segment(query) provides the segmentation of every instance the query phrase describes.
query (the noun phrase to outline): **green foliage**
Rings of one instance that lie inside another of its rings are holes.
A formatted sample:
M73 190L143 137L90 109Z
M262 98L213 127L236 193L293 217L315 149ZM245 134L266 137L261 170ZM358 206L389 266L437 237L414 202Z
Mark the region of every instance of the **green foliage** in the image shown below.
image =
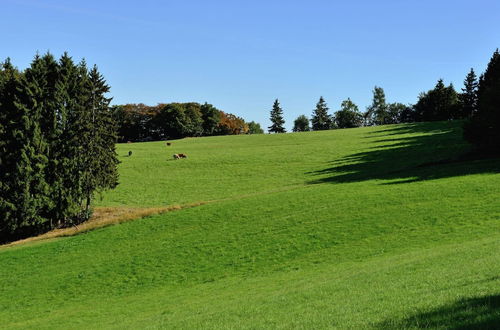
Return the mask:
M208 136L215 135L217 127L220 121L220 111L211 104L206 103L200 106L200 111L202 115L203 135Z
M497 49L494 53L490 61L484 74L480 77L478 91L477 112L473 113L471 120L464 126L464 135L467 140L476 145L479 149L490 152L500 152L500 54Z
M300 115L294 122L293 132L301 132L310 131L309 120L305 115Z
M187 137L222 135L235 134L246 134L248 126L243 119L232 114L226 113L207 103L201 105L194 102L180 103L159 104L155 106L149 106L142 104L131 104L112 106L113 115L118 125L118 138L120 142L135 141L146 141L172 139Z
M461 109L461 118L471 118L477 110L478 97L477 92L478 94L478 84L477 77L472 67L470 71L464 81L464 87L462 88L462 92L459 96L460 103Z
M264 131L261 127L259 123L252 121L248 123L248 134L263 134L264 132Z
M461 119L459 99L457 94L452 84L446 87L442 79L439 79L434 89L431 90L425 93L421 93L418 101L414 108L415 114L417 121L438 121L456 119Z
M40 118L40 108L35 108L36 104L30 94L31 90L27 87L30 83L7 61L3 68L3 83L0 92L0 101L2 117L2 134L0 138L2 151L0 155L0 242L4 241L11 237L20 237L38 232L33 228L43 227L46 221L38 212L47 206L47 185L43 175L47 162L47 158L43 153L46 149L41 135L39 122ZM40 62L40 58L36 57L35 62Z
M161 127L162 133L161 135L172 139L185 137L186 136L200 136L203 131L203 126L202 113L201 115L199 104L194 104L190 103L184 104L176 103L172 103L164 106L157 115L155 119L158 123L158 127Z
M385 124L396 124L401 123L408 122L412 121L408 118L407 120L406 116L410 115L411 116L412 109L409 107L401 103L391 103L387 105L387 111L385 117Z
M273 107L270 113L270 120L272 124L272 125L268 127L269 134L270 133L285 133L286 131L284 127L283 126L285 122L284 118L283 117L283 111L281 107L278 99L276 99L273 105Z
M88 73L84 61L77 67L66 53L58 63L50 53L41 57L37 55L29 67L23 72L16 71L8 61L3 67L0 88L0 142L0 183L0 242L40 233L57 227L71 225L87 219L94 193L115 187L117 183L117 160L115 150L116 137L114 122L109 109L109 99L104 96L110 89L95 67Z
M335 113L335 117L334 121L337 128L351 128L358 127L362 126L363 122L363 115L359 111L358 107L349 98L343 101L341 105L341 109Z
M499 320L496 296L500 293L499 215L498 188L500 181L498 159L443 162L456 159L470 148L462 139L461 123L448 121L290 134L222 136L173 141L172 147L190 155L189 161L166 161L164 142L121 144L117 146L120 159L120 187L104 193L100 206L145 207L210 201L207 205L179 210L89 232L76 236L0 249L0 318L4 328L183 328L290 328L317 329L416 328L429 324L436 328L480 327L488 320ZM124 156L131 149L134 157Z
M313 112L311 120L312 126L312 130L327 130L332 128L332 119L328 112L329 109L323 97L321 96Z
M375 86L373 92L373 100L371 105L367 109L364 115L365 125L371 126L372 125L380 125L389 124L391 120L390 116L388 112L388 106L386 103L385 94L384 90L380 87Z

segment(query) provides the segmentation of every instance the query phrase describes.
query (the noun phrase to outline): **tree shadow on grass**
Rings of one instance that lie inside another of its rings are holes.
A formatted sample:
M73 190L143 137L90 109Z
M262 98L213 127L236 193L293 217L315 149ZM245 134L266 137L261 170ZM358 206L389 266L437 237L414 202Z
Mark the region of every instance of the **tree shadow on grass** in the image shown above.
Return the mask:
M319 176L321 178L308 182L312 184L319 183L338 183L353 182L376 179L389 180L385 184L395 184L481 173L500 173L500 155L487 155L475 153L471 150L471 146L462 139L462 122L438 122L436 123L419 123L393 127L368 133L366 137L368 144L375 144L367 147L367 151L353 154L331 162L328 168L307 173L313 176Z
M404 319L400 320L388 320L376 325L376 328L383 329L451 329L455 330L476 329L500 329L500 295L492 295L488 296L465 299L461 299L451 304L440 307L430 311L419 312Z

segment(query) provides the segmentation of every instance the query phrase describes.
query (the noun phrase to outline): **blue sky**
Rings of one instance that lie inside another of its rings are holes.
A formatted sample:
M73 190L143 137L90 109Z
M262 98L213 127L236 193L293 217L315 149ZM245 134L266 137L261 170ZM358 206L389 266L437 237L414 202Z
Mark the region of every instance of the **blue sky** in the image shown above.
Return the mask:
M471 67L480 73L484 70L494 50L500 46L500 1L423 0L337 1L217 1L138 1L0 0L0 59L10 57L19 68L26 68L37 51L41 53L48 51L59 57L66 50L76 61L84 57L89 64L97 64L110 85L114 104L143 102L152 105L161 102L186 101L209 102L221 109L268 126L269 111L275 98L279 99L285 112L286 126L290 129L295 118L302 114L310 115L319 97L324 96L332 112L338 109L342 100L350 97L363 111L370 103L374 85L383 87L389 102L415 103L419 93L433 87L440 77L459 89L466 74Z

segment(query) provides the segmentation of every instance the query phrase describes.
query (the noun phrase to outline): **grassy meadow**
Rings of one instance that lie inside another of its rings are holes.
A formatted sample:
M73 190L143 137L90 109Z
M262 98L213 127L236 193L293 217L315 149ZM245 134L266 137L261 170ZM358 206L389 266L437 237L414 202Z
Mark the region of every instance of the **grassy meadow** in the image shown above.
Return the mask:
M0 248L0 328L13 329L95 328L198 329L248 329L379 328L495 329L500 327L500 158L478 159L466 157L469 147L462 140L461 122L438 122L276 135L261 135L190 138L174 141L167 147L164 142L118 144L120 163L120 186L98 198L97 207L135 208L140 209L199 205L89 231L79 235ZM173 153L186 153L188 159L172 160Z

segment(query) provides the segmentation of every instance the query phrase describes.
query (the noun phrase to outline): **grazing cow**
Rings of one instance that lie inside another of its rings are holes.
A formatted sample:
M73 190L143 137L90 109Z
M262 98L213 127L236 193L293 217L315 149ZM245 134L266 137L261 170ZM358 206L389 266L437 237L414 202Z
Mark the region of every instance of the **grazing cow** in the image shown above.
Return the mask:
M187 155L185 154L179 153L181 154L174 154L173 156L174 160L182 158L187 158Z
M171 146L171 143L169 142L166 143L167 146Z
M128 154L129 158L132 154L132 151L129 151Z

